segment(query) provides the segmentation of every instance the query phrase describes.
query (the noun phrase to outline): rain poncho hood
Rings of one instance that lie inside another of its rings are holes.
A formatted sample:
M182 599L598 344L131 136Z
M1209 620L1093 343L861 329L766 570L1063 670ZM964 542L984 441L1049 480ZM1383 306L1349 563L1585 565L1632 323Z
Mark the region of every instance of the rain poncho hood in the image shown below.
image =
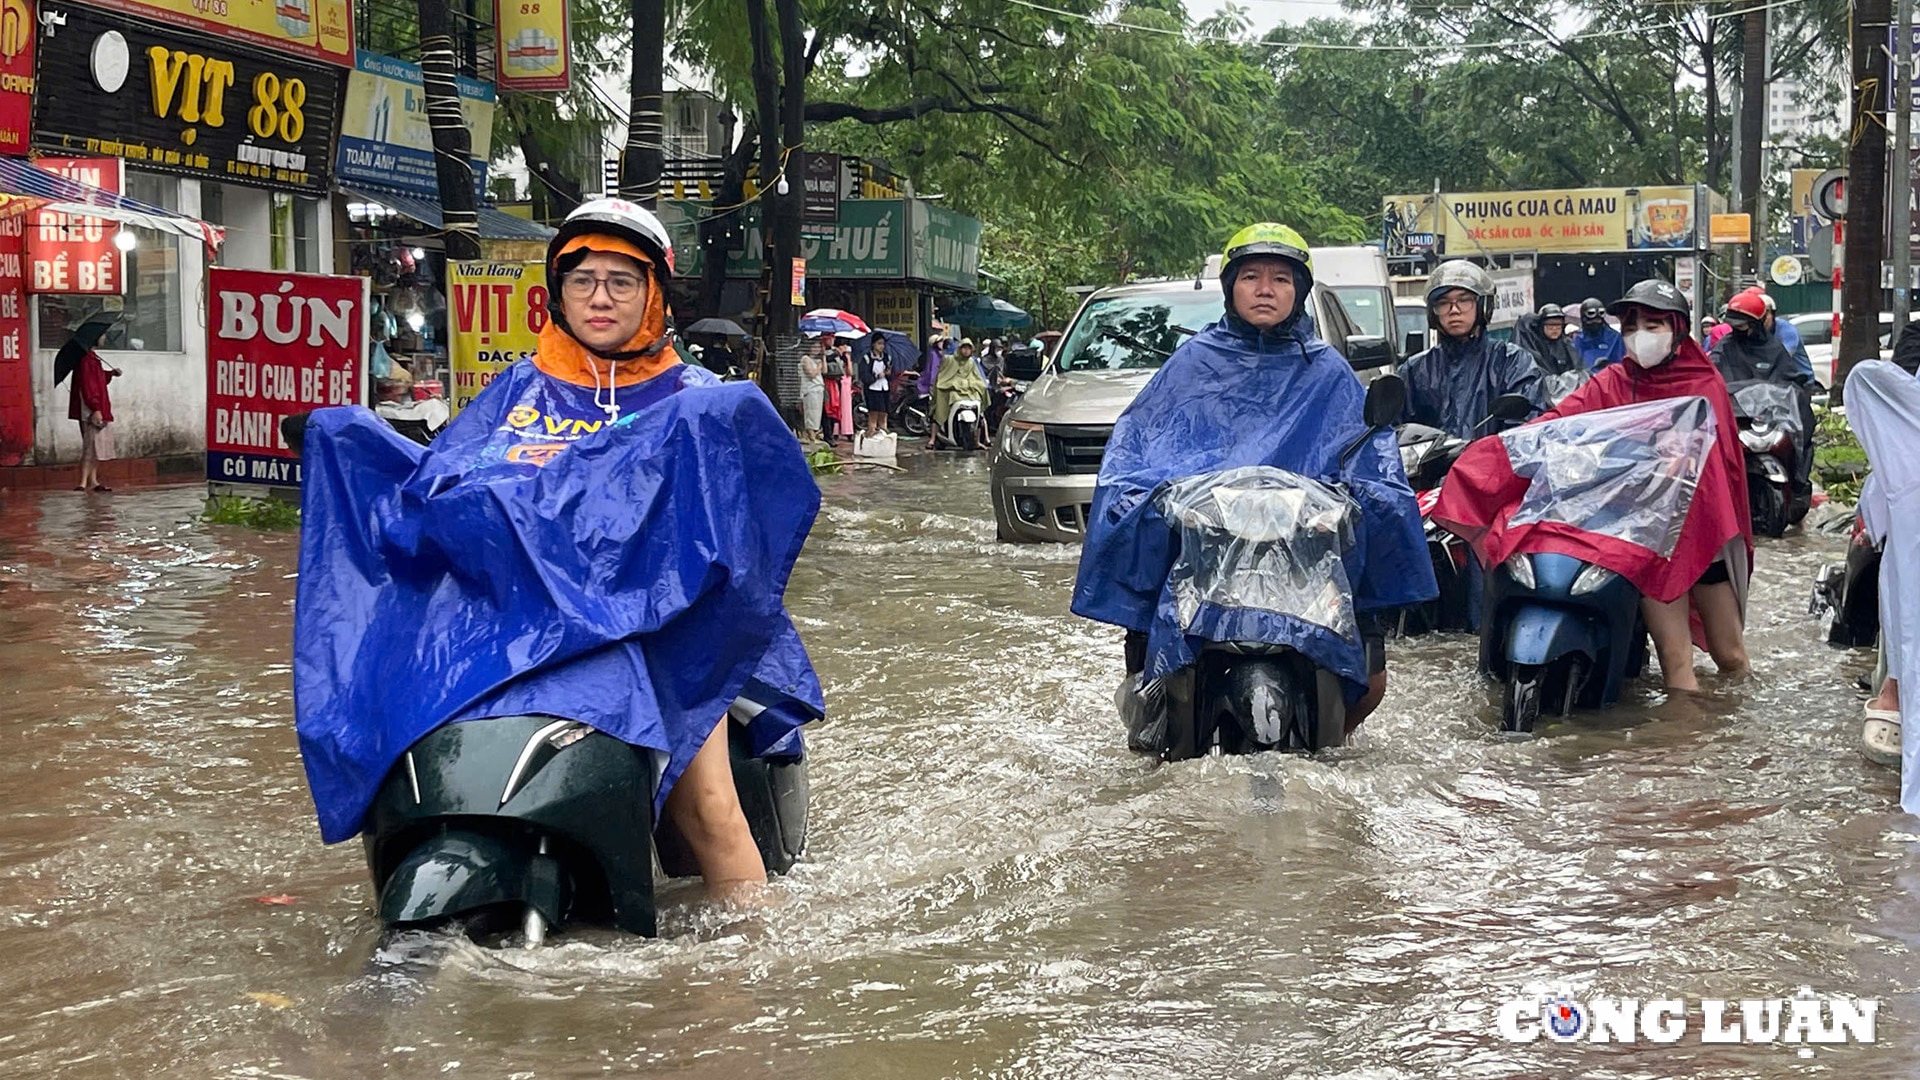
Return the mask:
M1711 451L1699 467L1699 478L1669 556L1567 521L1516 521L1513 515L1530 487L1529 477L1518 474L1506 440L1490 437L1470 447L1453 466L1432 515L1435 521L1471 542L1483 566L1496 566L1517 551L1549 551L1572 555L1623 574L1643 593L1665 603L1686 594L1713 562L1725 558L1737 595L1744 598L1752 549L1743 450L1726 386L1697 343L1683 337L1676 357L1650 370L1635 363L1609 366L1535 424L1607 410L1677 398L1702 398L1711 411ZM1593 430L1603 435L1609 425L1601 422ZM1519 436L1532 430L1533 425L1508 434Z
M1565 329L1558 338L1548 338L1543 329L1545 318L1538 314L1530 314L1521 317L1516 323L1514 331L1514 343L1532 355L1544 375L1561 375L1576 371L1588 371L1587 367L1573 341L1571 332Z
M1342 678L1349 700L1357 700L1368 682L1362 642L1305 620L1260 610L1200 602L1183 619L1169 578L1178 554L1174 528L1160 509L1169 482L1246 466L1272 466L1316 480L1343 480L1360 513L1344 568L1358 614L1424 601L1438 594L1416 504L1409 489L1392 431L1376 435L1337 473L1339 452L1364 433L1364 390L1344 358L1314 334L1311 321L1301 314L1264 334L1230 314L1180 346L1120 417L1105 451L1071 606L1075 614L1149 634L1146 677L1159 677L1192 663L1201 640L1257 641L1290 646Z
M573 719L655 752L661 767L656 807L731 704L745 701L754 753L798 754L798 725L823 713L821 690L782 602L787 579L819 507L819 490L782 420L758 389L676 364L618 390L618 419L607 412L608 387L579 386L523 359L497 377L428 449L410 443L364 408L334 408L314 412L306 432L302 536L294 653L297 730L325 841L354 836L377 787L408 746L444 723L506 715L541 714Z
M1578 326L1578 333L1573 334L1575 348L1579 353L1584 364L1592 371L1621 362L1625 357L1623 337L1615 330L1603 322L1591 330L1583 323Z
M1889 676L1899 680L1904 701L1914 701L1914 687L1920 687L1920 543L1920 382L1894 363L1870 359L1853 368L1846 381L1847 413L1872 467L1858 504L1867 533L1884 547L1878 582L1883 647ZM1900 805L1909 814L1920 815L1920 726L1912 706L1903 706Z
M1490 340L1484 333L1477 333L1465 341L1442 336L1440 343L1414 356L1398 368L1407 385L1406 421L1437 428L1459 438L1470 440L1496 430L1497 424L1486 424L1494 399L1510 393L1527 397L1535 415L1551 406L1541 382L1542 372L1532 356L1514 344Z

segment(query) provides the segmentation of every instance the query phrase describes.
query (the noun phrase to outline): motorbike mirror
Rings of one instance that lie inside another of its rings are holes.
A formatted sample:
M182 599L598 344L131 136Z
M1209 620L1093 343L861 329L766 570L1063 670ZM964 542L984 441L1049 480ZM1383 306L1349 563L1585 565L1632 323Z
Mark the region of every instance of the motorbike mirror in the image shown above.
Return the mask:
M1394 425L1400 420L1404 412L1406 400L1406 390L1404 380L1391 373L1378 376L1368 385L1363 412L1364 420L1370 428L1382 428Z
M1029 382L1036 380L1040 377L1046 366L1045 357L1037 350L1021 347L1008 351L1005 374L1016 381Z
M1491 406L1491 419L1512 422L1526 420L1533 410L1532 402L1523 395L1513 394L1505 394L1495 399Z

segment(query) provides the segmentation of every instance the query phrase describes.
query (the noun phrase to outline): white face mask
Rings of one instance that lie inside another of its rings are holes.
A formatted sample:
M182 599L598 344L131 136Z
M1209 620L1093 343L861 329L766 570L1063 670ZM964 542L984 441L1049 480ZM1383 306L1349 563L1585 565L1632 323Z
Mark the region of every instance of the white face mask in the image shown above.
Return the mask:
M1644 368L1651 368L1667 360L1672 353L1673 333L1671 329L1660 327L1645 329L1638 329L1626 335L1624 343L1626 354Z

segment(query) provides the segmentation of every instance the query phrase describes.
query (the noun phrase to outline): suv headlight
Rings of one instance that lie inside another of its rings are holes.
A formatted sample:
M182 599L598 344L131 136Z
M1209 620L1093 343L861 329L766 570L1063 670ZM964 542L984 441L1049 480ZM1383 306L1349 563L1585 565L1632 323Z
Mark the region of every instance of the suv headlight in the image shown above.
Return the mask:
M1009 420L1003 424L1000 440L1000 452L1020 464L1035 467L1046 467L1049 463L1048 449L1044 426L1037 424Z

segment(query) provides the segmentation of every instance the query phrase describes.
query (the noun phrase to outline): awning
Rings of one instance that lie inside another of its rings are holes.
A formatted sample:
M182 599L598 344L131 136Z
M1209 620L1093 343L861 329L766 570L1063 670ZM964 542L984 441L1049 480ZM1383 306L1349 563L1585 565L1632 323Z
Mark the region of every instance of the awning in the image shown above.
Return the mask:
M380 206L386 211L406 217L436 230L444 229L444 219L438 201L420 196L369 189L343 187L339 189L351 200ZM479 237L492 240L528 240L546 242L557 232L546 226L510 215L482 204L478 210Z
M46 210L113 221L200 240L211 251L217 251L224 238L224 228L37 168L25 159L0 158L0 209L9 209L7 202L24 200L32 203L27 209Z

